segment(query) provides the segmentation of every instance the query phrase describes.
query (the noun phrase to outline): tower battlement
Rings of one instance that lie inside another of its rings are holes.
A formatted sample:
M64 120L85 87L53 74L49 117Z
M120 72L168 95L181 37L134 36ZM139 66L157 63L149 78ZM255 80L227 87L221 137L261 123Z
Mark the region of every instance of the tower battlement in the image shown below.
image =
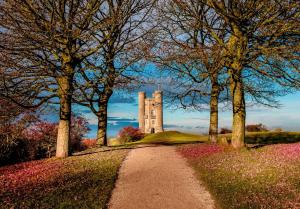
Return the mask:
M163 98L162 91L155 91L152 96L154 97L150 98L146 98L146 96L145 92L139 92L138 97L139 112L138 116L139 120L139 127L142 132L147 133L154 133L163 132Z

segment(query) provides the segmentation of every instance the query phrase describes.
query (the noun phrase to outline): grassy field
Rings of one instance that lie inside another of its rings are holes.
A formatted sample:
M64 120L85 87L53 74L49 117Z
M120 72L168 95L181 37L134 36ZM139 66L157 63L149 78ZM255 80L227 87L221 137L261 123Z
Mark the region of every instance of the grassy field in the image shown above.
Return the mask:
M247 132L246 135L245 139L245 143L250 144L265 145L272 144L285 143L300 142L300 132L275 132L269 131L271 132ZM224 137L227 138L228 141L230 141L231 134L222 134L224 135L219 135L219 139Z
M163 132L154 134L150 134L148 135L140 141L135 142L136 144L141 143L151 143L170 144L177 144L188 143L205 142L209 139L207 138L209 137L200 135L193 134L183 133L176 131L167 131Z
M108 201L116 179L118 170L129 149L139 144L149 143L172 144L185 144L177 147L178 151L184 156L195 170L198 176L207 186L216 199L221 208L300 208L300 143L270 145L255 149L245 149L238 151L223 146L197 142L207 142L208 136L182 133L175 131L169 131L161 133L148 135L139 142L127 144L125 146L106 148L93 148L66 159L51 159L21 163L9 166L0 167L0 208L105 208ZM258 144L264 144L299 141L300 134L283 132L279 133L270 132L266 133L251 133L246 136L247 143ZM230 137L230 135L220 135L220 137Z
M92 153L81 153L82 155L73 156L65 159L53 159L34 161L7 166L0 168L0 207L3 208L92 208L104 208L108 201L116 179L118 170L128 151L127 149L110 151L106 151L98 149L94 149Z
M192 134L179 132L177 131L166 131L164 132L152 134L148 134L141 140L134 142L130 142L123 144L121 143L120 139L116 138L111 138L109 142L109 146L114 147L120 147L118 146L125 147L134 147L135 145L142 144L163 144L167 145L178 144L192 143L205 142L208 140L208 136L202 135Z
M217 145L207 144L193 144L179 146L177 149L188 161L195 170L197 175L205 184L215 198L220 208L227 209L266 208L270 209L291 208L295 209L300 207L300 143L283 144L271 145L256 149L245 149L238 151Z
M145 143L172 144L182 144L189 143L208 142L208 135L201 135L186 133L175 131L166 131L161 133L151 134L146 135L142 140L132 143L127 143L127 145L141 144ZM251 145L263 145L283 143L300 142L300 132L247 132L245 139L245 143ZM231 134L221 134L217 137L220 139L225 137L230 143ZM116 137L113 141L112 146L116 145L120 145Z

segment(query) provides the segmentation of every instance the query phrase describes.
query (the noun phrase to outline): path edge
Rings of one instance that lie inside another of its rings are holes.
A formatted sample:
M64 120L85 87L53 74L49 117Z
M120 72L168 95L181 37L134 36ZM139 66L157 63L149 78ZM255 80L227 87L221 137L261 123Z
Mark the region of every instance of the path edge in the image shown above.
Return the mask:
M213 201L214 209L223 209L219 204L217 200L210 190L205 182L205 180L204 182L198 174L197 176L197 173L193 166L188 160L188 159L183 156L178 150L178 147L175 147L175 151L184 161L187 167L188 166L192 171L192 173L195 178L200 186L204 187L205 190L209 193L211 198Z
M124 166L125 162L128 158L128 157L132 151L134 149L131 149L127 154L126 156L122 161L118 169L116 176L114 180L114 186L109 195L109 196L108 200L107 200L104 208L101 209L109 209L110 204L114 190L115 190L117 183L120 177L120 173L123 166Z

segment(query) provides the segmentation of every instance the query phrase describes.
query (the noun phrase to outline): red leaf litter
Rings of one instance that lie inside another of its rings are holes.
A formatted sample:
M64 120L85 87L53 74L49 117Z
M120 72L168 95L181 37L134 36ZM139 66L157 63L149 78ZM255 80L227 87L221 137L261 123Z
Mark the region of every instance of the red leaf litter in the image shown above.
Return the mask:
M203 157L214 154L219 153L223 151L223 147L220 146L216 144L198 144L200 145L189 146L185 146L181 148L180 149L181 154L185 157L188 158L194 158Z
M54 161L40 160L38 161L34 161L16 164L16 165L7 166L0 168L0 191L9 191L13 192L18 188L28 188L29 185L34 185L39 184L48 180L52 177L57 175L60 171L62 164L60 161Z

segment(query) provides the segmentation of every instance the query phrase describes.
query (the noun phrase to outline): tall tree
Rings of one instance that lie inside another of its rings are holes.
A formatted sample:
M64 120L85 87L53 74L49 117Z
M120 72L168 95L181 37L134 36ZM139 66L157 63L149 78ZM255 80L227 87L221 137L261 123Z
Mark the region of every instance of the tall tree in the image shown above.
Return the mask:
M209 17L208 18L217 16L227 25L228 35L224 38L218 34L219 29L218 24L212 25L200 19L198 23L203 25L208 33L215 39L224 52L225 58L225 64L230 82L229 86L232 100L233 119L232 130L232 147L239 148L244 146L246 112L245 93L245 75L249 72L256 74L259 78L270 80L284 86L299 86L299 30L300 32L299 23L300 1L285 1L267 0L260 1L250 0L246 1L238 0L222 0L218 1L210 0L203 0L199 1L193 0L180 1L174 0L181 9L187 11L190 16L197 18L198 14L194 12L191 8L203 5L207 8Z
M76 96L74 99L77 103L87 107L97 116L98 120L97 140L99 144L107 145L107 110L108 102L115 89L123 87L137 77L136 73L142 70L141 61L144 57L145 45L144 40L147 35L153 28L153 24L150 20L155 0L127 0L123 1L105 1L106 9L101 11L101 19L108 19L109 23L99 29L104 36L102 46L100 50L84 62L82 66L83 69L80 74L76 79Z
M206 13L210 12L204 4L192 5L189 9L183 8L180 1L163 1L158 7L158 12L160 19L160 29L157 44L158 50L154 50L153 54L155 62L159 63L164 71L169 71L168 76L174 79L168 91L168 95L172 98L172 104L174 100L179 101L180 107L199 110L207 109L207 104L209 104L210 116L209 137L211 142L217 142L218 128L218 113L219 97L221 92L226 86L226 77L221 76L224 72L224 62L222 49L209 33L203 25L202 21L213 26L218 24L219 28L218 35L225 37L227 32L224 24L216 14L213 18ZM190 15L192 11L196 16Z
M52 98L56 95L59 99L60 109L56 156L59 157L65 157L69 155L68 151L70 135L71 102L74 89L73 84L74 76L82 62L101 48L105 36L100 29L103 25L107 25L110 21L101 17L102 9L107 6L100 0L34 0L5 0L0 2L0 14L1 18L0 29L0 50L13 59L6 70L12 78L14 77L14 85L10 86L13 90L20 83L31 81L30 90L34 89L35 96Z

